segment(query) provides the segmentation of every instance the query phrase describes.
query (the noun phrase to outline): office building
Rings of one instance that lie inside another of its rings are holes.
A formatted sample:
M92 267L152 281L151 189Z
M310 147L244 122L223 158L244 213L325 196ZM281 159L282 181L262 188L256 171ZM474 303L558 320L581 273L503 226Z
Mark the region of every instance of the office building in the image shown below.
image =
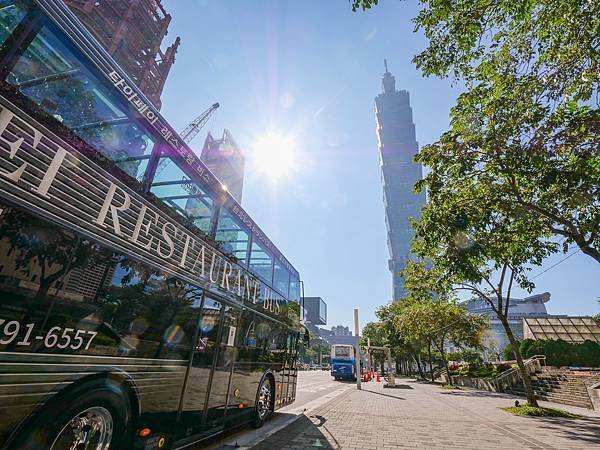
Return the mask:
M305 321L313 325L327 325L327 305L321 297L304 297L304 303Z
M375 98L376 117L383 190L383 196L389 255L388 267L392 274L393 284L393 301L402 298L406 293L401 273L411 256L410 249L413 231L409 218L420 218L420 211L426 200L424 192L417 194L413 189L416 182L422 178L422 166L414 162L413 158L418 152L418 148L410 103L409 93L405 90L396 90L394 76L389 72L385 61L385 71L382 81L382 93Z
M350 331L349 327L340 325L336 326L335 326L331 328L332 335L337 336L352 336L352 331Z
M229 131L225 129L221 138L216 140L209 131L204 143L200 158L223 185L225 185L229 193L241 204L242 198L244 176L245 160L244 154L233 138Z

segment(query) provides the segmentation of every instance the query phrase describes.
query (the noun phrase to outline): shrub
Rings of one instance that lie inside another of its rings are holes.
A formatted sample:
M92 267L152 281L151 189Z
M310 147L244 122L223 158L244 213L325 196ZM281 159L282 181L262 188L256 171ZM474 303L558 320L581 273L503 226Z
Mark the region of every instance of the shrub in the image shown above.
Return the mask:
M464 349L457 352L451 352L447 354L447 359L455 361L462 361L466 362L470 364L476 364L481 362L482 360L480 353L476 350L470 349Z
M512 365L508 363L500 363L495 365L498 372L499 373L501 373L511 369Z
M526 339L521 343L520 348L524 358L528 358L537 354L546 356L546 364L554 366L571 366L600 367L600 344L589 340L582 343L571 343L561 340L536 340Z
M516 358L515 357L513 353L511 344L510 343L504 348L503 352L503 356L505 360L513 360Z
M453 371L461 367L461 363L457 361L448 361L448 369L451 371Z

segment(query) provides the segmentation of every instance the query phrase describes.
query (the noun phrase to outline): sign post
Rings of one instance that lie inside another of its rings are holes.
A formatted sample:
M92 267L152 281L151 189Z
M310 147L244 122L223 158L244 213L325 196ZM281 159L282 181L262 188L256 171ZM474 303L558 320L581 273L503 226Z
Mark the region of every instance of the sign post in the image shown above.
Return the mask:
M357 383L357 390L361 390L361 381L360 358L360 345L358 313L358 309L356 307L354 310L354 324L356 341L355 346L355 371Z

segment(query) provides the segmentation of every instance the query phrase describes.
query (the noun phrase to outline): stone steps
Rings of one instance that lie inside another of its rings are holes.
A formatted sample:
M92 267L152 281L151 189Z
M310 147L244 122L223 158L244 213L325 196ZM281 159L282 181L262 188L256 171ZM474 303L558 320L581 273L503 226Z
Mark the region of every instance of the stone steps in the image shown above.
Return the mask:
M586 387L583 381L580 377L576 377L567 372L555 373L543 372L531 376L532 387L538 399L548 401L591 409L592 405L588 395ZM506 390L514 395L525 396L524 388L521 382Z

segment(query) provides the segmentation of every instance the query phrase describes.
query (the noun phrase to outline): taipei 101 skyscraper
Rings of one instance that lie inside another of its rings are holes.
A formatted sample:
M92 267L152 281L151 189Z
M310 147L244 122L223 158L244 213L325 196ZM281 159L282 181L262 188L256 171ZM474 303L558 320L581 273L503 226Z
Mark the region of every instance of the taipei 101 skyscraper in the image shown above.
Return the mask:
M383 190L383 195L387 233L387 241L390 258L388 262L393 281L393 301L401 299L406 293L401 273L410 257L410 244L414 233L408 218L420 218L420 208L426 203L425 192L415 193L413 188L416 182L422 178L422 165L413 161L414 156L419 152L415 134L415 126L412 120L412 113L408 90L396 90L394 77L389 71L385 60L385 71L382 81L382 93L375 98L376 116Z

